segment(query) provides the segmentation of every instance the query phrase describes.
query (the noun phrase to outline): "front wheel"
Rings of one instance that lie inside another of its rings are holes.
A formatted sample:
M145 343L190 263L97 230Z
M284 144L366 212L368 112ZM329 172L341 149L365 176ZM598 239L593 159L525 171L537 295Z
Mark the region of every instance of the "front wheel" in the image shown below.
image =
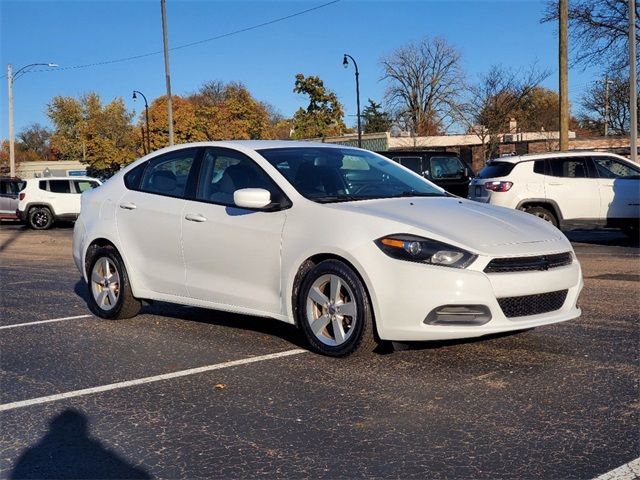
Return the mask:
M356 352L361 353L373 350L376 345L373 329L373 315L366 289L360 279L351 268L342 262L334 260L328 260L319 263L310 270L304 278L298 291L297 304L297 317L298 323L312 348L322 354L335 357L347 356Z
M141 307L141 302L133 296L124 263L118 252L112 247L102 247L95 251L89 266L88 273L89 307L97 316L108 319L121 319L133 317L138 313Z

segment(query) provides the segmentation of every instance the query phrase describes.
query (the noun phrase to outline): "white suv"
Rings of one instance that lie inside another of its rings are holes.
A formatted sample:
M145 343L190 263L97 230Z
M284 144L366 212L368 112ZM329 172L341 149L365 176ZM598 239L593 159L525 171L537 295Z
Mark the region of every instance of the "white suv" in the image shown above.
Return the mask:
M557 152L497 158L488 163L469 184L469 199L522 210L540 217L562 229L607 227L620 228L629 236L637 237L640 217L640 166L618 155L598 152Z
M85 191L100 186L101 182L95 178L83 177L51 177L47 178L40 178L28 179L24 188L19 194L18 208L16 213L19 218L35 229L41 230L50 228L56 220L75 220L80 212L80 194Z

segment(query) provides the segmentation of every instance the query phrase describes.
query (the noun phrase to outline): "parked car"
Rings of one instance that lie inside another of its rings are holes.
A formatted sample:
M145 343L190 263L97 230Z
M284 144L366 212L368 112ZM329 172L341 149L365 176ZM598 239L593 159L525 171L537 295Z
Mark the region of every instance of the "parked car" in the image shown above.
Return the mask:
M540 217L562 229L609 227L619 228L632 237L637 237L640 218L640 166L618 155L598 152L551 153L498 158L489 162L469 185L469 199L521 210Z
M383 151L378 153L399 163L453 194L462 197L467 197L469 183L474 174L472 168L454 152L424 151Z
M86 191L97 187L102 184L98 179L87 177L49 177L29 179L25 180L25 186L19 195L19 200L16 213L19 218L33 228L39 230L51 228L55 221L74 220L79 216L81 204L80 200L81 194Z
M154 152L123 169L100 188L83 194L81 213L74 227L73 259L87 282L90 309L102 318L124 318L136 315L143 300L158 300L273 318L299 326L313 349L327 355L338 356L371 349L377 340L405 341L465 338L523 329L572 319L581 315L576 303L582 284L581 269L568 240L558 229L531 215L453 197L407 168L372 152L340 146L302 142L252 141L185 144Z
M20 179L16 177L0 177L0 219L17 219L16 212L18 201L18 195L20 191L24 186L24 182Z

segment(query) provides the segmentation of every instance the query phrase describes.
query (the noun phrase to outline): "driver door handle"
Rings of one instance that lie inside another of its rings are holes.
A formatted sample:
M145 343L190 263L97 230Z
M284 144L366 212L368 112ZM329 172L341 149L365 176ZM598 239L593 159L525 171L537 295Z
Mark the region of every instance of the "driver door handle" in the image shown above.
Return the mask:
M136 205L133 203L127 202L126 202L119 204L120 208L127 210L134 210L136 209Z
M193 213L189 213L185 215L185 219L189 221L191 221L199 223L206 222L207 218L204 216L200 214Z

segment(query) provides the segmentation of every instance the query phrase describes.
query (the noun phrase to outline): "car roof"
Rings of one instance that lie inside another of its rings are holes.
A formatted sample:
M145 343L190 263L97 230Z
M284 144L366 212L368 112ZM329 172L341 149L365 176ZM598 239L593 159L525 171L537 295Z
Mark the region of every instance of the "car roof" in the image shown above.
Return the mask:
M491 159L490 162L499 162L518 163L528 161L532 161L551 158L565 158L591 156L613 156L619 159L630 161L627 159L617 154L608 152L594 151L570 151L568 152L553 152L537 153L518 155L500 157Z
M23 181L30 181L51 180L81 180L96 181L100 180L95 178L84 176L52 176L50 177L39 177L35 178L23 179Z

